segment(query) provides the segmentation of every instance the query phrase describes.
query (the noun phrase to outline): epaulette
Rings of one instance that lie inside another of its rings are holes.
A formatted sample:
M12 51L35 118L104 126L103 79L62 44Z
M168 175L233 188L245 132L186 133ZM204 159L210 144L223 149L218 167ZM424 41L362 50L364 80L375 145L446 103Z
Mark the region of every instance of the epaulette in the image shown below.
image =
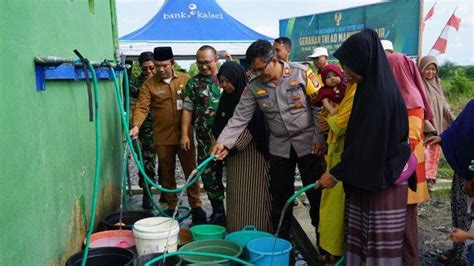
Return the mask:
M290 67L299 69L305 71L309 68L308 67L302 64L294 62L289 62L291 63L287 63L291 66Z
M250 78L247 83L249 84L255 82L257 79L258 81L258 76L254 76Z

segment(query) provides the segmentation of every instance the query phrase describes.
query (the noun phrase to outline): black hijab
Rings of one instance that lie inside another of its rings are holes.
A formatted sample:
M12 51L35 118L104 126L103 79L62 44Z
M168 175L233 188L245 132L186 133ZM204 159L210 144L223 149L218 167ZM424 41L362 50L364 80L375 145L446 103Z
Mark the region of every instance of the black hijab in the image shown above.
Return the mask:
M330 170L331 174L350 188L354 188L369 191L380 191L391 185L400 175L411 153L408 144L408 118L404 101L398 87L379 39L376 32L369 28L359 33L353 35L343 43L334 55L342 64L357 74L363 77L363 81L358 84L354 99L353 106L346 133L344 148L340 163Z
M225 76L231 83L236 90L232 93L223 92L221 96L214 120L212 132L216 140L232 116L234 111L247 84L247 79L244 68L235 62L229 61L223 64L220 68L217 77ZM263 112L257 108L252 118L247 127L256 143L257 149L265 155L267 158L269 154L268 141L269 133Z

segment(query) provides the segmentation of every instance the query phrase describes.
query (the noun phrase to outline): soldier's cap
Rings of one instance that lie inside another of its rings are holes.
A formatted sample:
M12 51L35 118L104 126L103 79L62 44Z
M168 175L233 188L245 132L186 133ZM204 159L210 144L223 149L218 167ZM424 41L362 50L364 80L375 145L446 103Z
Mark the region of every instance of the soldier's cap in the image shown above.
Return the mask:
M325 56L328 57L328 52L326 48L324 47L318 47L313 50L313 54L312 54L307 57L312 58L316 58L321 56Z
M381 40L381 43L384 50L389 50L387 51L393 52L393 43L391 41L387 40Z
M164 61L173 59L174 56L171 47L155 47L154 50L154 60L159 61Z

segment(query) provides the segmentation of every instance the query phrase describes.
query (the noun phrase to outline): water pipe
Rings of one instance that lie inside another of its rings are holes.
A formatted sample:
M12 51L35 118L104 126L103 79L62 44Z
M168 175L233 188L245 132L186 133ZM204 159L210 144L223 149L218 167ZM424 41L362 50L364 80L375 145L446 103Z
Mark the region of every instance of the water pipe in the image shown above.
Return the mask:
M82 62L80 58L73 58L53 56L37 56L33 59L36 64L47 65L56 65L67 64L71 64L75 66L81 66ZM109 60L104 60L104 61L90 61L90 63L93 67L97 67L104 66L104 62L105 61L109 65L113 67L113 68L124 67L120 65L113 62L115 61Z
M151 266L152 264L157 262L163 259L171 256L180 255L201 256L208 257L212 257L224 259L227 259L243 265L253 265L253 264L235 257L221 254L217 254L205 252L180 251L175 252L167 253L166 253L149 261L145 263L145 266Z

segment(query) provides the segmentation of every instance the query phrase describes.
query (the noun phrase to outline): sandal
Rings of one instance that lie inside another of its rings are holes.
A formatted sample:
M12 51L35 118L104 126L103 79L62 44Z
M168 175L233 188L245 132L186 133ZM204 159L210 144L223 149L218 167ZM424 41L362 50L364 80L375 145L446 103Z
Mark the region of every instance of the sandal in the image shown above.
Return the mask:
M453 248L452 248L440 254L437 259L438 259L438 261L444 264L452 263L453 262L457 259L456 250Z
M320 261L323 263L328 264L334 264L339 261L340 257L341 258L340 256L336 256L329 254L323 254L325 255L320 255L319 260Z

